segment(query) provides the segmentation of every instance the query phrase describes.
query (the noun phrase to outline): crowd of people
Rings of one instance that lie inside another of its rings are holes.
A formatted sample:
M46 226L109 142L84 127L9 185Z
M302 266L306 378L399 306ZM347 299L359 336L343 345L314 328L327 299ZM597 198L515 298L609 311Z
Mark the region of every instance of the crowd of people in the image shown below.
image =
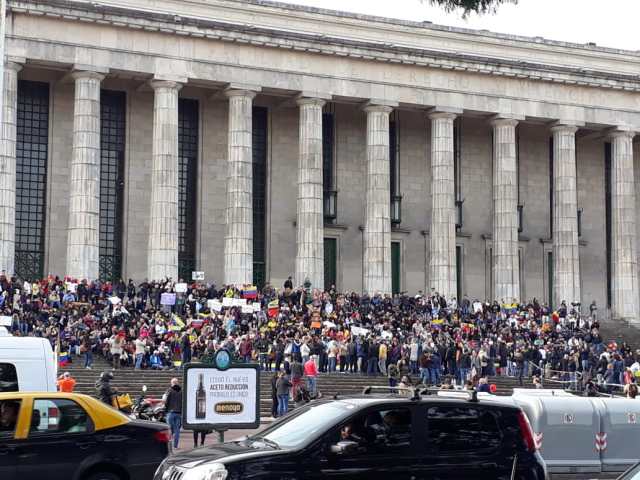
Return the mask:
M386 375L390 385L423 383L427 385L478 383L480 379L505 374L546 386L555 382L578 389L595 386L603 391L635 383L640 373L640 350L634 351L625 343L605 342L601 337L595 301L583 315L579 305L563 302L553 309L535 299L521 304L503 300L488 303L469 299L446 299L435 291L413 295L372 295L313 289L308 282L296 289L289 278L280 290L268 284L259 291L253 285L217 288L210 284L166 281L154 282L89 282L51 276L31 284L0 276L0 310L5 319L10 317L13 334L47 337L65 359L81 360L86 368L92 368L94 355L103 355L115 369L126 367L141 369L175 369L195 358L208 362L219 348L226 348L238 362L258 362L264 371L274 371L274 394L277 398L277 415L286 412L289 395L297 398L302 381L309 395L316 395L316 379L319 373L337 374Z

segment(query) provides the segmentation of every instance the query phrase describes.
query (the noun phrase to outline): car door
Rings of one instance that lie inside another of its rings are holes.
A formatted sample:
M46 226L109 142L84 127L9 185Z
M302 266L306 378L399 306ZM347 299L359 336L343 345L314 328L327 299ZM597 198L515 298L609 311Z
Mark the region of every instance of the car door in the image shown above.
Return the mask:
M425 454L421 463L420 473L416 478L428 478L432 480L465 480L471 478L479 480L498 480L511 472L505 465L505 461L510 464L506 459L501 459L502 433L495 412L476 404L461 403L454 404L432 404L425 406L427 419L425 441L420 449Z
M93 432L93 423L84 408L73 400L62 398L36 398L33 402L29 434L24 446L18 450L18 475L21 480L39 480L43 478L50 480L66 480L73 478L77 470L86 459L97 453L99 448L98 441Z
M414 409L411 405L396 405L377 406L358 413L328 432L313 448L308 462L304 464L302 477L306 479L332 479L375 480L379 479L406 480L413 478L412 467L416 460L414 444L413 418ZM349 442L354 446L342 452L337 452L335 447L342 442Z
M13 479L17 477L17 450L20 442L16 437L18 422L21 414L25 413L20 411L23 405L21 400L17 398L15 399L6 399L0 400L0 479Z

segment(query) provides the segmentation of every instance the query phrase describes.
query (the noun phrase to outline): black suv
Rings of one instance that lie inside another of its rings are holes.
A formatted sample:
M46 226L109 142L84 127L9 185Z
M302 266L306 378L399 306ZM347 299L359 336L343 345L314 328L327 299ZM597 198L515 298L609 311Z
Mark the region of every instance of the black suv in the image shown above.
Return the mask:
M521 409L498 397L468 395L457 393L407 397L392 394L351 396L327 401L316 401L296 410L254 436L214 446L181 453L166 459L156 472L155 480L237 480L241 479L306 480L318 479L453 480L471 479L504 480L543 480L547 478L544 462L536 450L531 428L525 415Z

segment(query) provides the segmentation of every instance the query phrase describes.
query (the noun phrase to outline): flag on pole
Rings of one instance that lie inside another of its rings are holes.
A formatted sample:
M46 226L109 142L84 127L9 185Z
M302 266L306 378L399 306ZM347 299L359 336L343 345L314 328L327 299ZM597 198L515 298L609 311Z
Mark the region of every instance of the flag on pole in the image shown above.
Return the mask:
M252 285L247 287L243 290L242 297L242 298L247 299L256 299L258 294L257 287L254 285Z

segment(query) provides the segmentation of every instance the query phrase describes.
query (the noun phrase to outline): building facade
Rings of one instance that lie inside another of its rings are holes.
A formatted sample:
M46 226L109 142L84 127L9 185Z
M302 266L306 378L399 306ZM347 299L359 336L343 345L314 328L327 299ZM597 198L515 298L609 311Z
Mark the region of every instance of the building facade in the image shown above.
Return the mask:
M636 174L640 153L634 134L640 127L640 53L461 29L292 6L259 0L8 0L0 181L0 268L28 279L50 274L89 278L189 278L192 271L204 271L206 280L217 284L272 283L279 286L291 274L299 285L309 278L313 286L336 285L338 289L374 292L435 291L458 297L580 302L611 307L614 316L636 322L639 308Z

